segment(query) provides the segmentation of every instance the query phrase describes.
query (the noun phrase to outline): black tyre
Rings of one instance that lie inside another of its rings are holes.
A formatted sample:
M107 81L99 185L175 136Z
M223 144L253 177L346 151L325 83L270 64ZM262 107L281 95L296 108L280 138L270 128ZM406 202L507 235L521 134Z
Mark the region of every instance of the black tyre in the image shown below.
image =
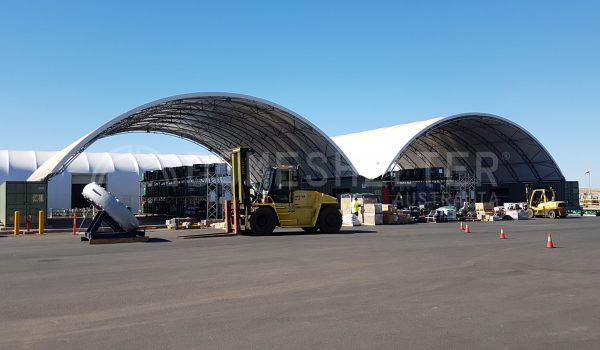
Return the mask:
M534 211L532 209L528 209L526 212L529 219L533 219L535 215L534 216Z
M277 219L276 215L272 209L268 208L259 208L251 214L250 222L251 230L252 234L257 234L262 235L271 234L274 230L277 224Z
M322 233L338 233L342 225L342 216L340 212L337 208L331 207L325 207L321 209L318 221L319 226Z
M557 212L553 210L548 213L548 217L551 219L556 219L557 217Z

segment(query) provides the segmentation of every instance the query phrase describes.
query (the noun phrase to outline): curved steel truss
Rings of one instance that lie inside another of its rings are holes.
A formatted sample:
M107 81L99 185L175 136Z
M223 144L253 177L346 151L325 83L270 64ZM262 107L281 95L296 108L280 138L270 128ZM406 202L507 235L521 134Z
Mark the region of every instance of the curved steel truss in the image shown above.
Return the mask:
M513 122L495 115L480 113L467 113L441 118L437 118L333 137L333 139L350 159L360 175L373 179L385 177L400 169L443 167L449 170L460 168L465 172L476 177L481 170L494 169L485 173L485 178L480 178L481 182L500 183L563 181L564 177L559 168L548 152L538 140L524 129Z
M118 134L137 132L158 133L176 136L198 144L228 162L231 150L241 146L251 147L255 152L251 166L250 173L253 181L259 181L265 167L279 163L298 164L303 176L315 178L330 178L338 176L355 176L356 172L351 163L340 149L324 133L303 117L283 107L265 100L243 95L223 93L197 93L170 97L149 103L121 115L83 137L58 153L41 166L28 180L47 179L61 173L84 150L99 139Z
M493 168L493 178L479 178L482 182L509 183L555 181L564 181L564 176L555 161L541 143L525 130L517 125L507 120L496 116L476 114L465 114L441 119L415 135L397 155L386 171L390 173L399 169L407 169L421 167L443 167L447 169L452 166L462 166L468 174L476 175L477 169L486 168ZM449 158L454 158L454 163L449 165Z

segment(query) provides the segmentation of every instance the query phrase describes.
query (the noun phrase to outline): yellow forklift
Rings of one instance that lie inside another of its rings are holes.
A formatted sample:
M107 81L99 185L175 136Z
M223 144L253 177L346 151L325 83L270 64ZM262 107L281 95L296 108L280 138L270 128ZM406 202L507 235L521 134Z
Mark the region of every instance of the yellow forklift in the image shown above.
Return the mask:
M234 205L234 223L239 223L241 229L247 233L263 235L271 234L276 227L287 228L300 228L308 232L338 233L342 225L342 217L338 200L336 198L317 191L300 189L300 181L297 166L281 165L265 169L262 181L255 189L251 186L249 174L249 157L252 153L251 148L241 147L232 151L232 201Z
M526 193L528 204L527 214L530 219L537 217L545 217L553 219L566 217L568 215L565 201L556 201L556 192L553 188L547 189L531 189L528 184L526 187Z

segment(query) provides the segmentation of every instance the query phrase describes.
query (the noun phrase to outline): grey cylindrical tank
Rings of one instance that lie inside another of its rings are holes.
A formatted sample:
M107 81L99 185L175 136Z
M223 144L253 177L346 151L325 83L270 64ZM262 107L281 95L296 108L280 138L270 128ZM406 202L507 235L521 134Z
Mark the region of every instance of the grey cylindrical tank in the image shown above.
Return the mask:
M87 200L91 202L93 206L100 210L103 210L123 228L127 232L136 230L139 226L139 222L136 217L132 214L128 208L124 205L109 192L105 189L96 183L92 182L84 187L82 194Z

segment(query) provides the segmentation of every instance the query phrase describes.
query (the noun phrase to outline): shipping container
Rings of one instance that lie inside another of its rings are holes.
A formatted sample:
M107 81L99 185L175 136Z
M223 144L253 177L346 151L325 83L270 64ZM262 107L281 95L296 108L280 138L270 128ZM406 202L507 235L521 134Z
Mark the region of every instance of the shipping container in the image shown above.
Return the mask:
M20 216L20 226L25 227L28 216L34 228L38 223L39 211L43 211L47 214L47 182L8 181L0 184L0 221L7 226L12 226L14 223L14 212L19 210Z

